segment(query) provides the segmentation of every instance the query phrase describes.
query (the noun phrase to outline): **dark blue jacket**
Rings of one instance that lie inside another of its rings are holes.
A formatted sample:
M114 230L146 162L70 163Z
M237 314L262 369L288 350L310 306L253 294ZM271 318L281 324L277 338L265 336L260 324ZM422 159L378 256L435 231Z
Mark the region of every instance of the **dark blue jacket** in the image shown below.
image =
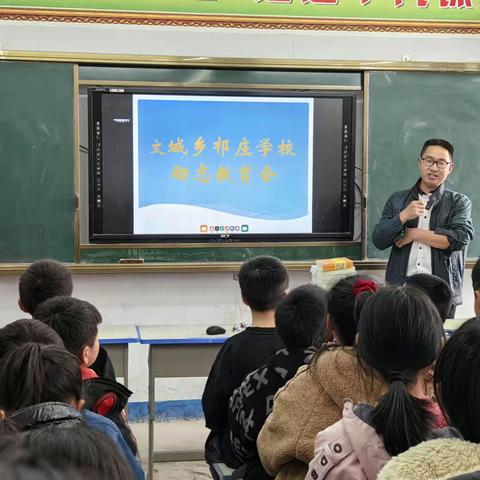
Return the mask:
M456 306L462 303L462 290L464 270L467 248L474 235L474 230L471 218L471 201L466 195L449 190L443 184L431 195L431 205L430 230L438 234L447 236L451 246L444 250L431 247L432 263L432 274L436 275L448 282L453 291L453 302ZM402 285L405 281L411 248L411 244L407 245L402 248L397 248L394 242L403 235L405 228L416 228L418 224L418 219L407 221L403 226L398 215L410 202L419 198L419 181L413 188L392 194L386 203L380 220L375 227L373 234L373 244L381 250L392 247L386 273L386 281L391 284Z

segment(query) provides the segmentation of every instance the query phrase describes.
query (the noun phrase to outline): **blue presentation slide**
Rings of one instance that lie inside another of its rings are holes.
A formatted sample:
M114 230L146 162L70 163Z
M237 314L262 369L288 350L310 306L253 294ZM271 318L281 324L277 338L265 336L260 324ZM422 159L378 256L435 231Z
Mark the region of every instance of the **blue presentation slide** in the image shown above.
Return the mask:
M311 207L312 201L313 99L307 98L144 95L133 95L134 188L134 234L263 233L312 233Z

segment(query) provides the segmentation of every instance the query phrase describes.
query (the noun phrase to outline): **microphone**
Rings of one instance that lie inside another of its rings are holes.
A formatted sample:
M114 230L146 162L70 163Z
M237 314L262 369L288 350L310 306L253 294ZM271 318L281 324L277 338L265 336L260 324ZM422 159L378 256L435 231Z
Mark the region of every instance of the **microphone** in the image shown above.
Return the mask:
M435 198L433 194L429 196L429 198L425 207L425 208L427 211L431 209L434 206L435 202Z

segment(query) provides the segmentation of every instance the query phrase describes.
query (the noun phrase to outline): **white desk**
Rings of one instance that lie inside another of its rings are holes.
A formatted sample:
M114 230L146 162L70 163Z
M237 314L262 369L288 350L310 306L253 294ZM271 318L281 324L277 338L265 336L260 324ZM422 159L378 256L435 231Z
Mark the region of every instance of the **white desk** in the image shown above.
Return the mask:
M140 343L149 345L149 445L148 480L153 479L153 461L171 461L200 460L204 458L203 451L196 451L190 450L179 452L154 452L155 391L155 379L171 377L200 377L207 376L219 350L225 341L233 334L232 325L224 326L226 333L222 335L208 335L204 332L209 325L203 325L179 326L139 326Z
M99 342L106 350L113 365L116 376L123 378L124 384L128 389L128 345L132 343L139 343L139 338L137 326L127 325L101 325L99 327Z
M447 337L451 336L460 326L468 320L469 319L447 319L444 324L444 330Z

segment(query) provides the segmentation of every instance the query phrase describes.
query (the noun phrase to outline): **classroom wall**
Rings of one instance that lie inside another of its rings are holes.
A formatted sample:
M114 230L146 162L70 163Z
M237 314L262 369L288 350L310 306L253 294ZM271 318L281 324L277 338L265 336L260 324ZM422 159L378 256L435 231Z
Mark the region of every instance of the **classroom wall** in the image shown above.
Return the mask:
M134 54L201 57L227 57L338 60L462 62L480 62L480 37L471 35L453 35L373 33L364 32L274 31L108 25L72 24L0 21L0 50L15 50ZM107 324L234 323L248 319L248 311L241 303L237 284L231 273L159 274L130 275L75 275L75 295L91 302L99 307ZM170 379L157 382L157 400L164 401L200 398L205 379ZM134 392L133 402L145 402L147 398L147 348L137 344L130 349L130 386ZM22 317L16 305L18 277L13 276L0 276L0 325ZM467 317L473 314L473 303L470 288L470 278L466 278L465 303L457 312L457 317ZM292 287L309 281L309 272L293 272L291 276Z
M177 56L267 58L335 60L400 61L471 62L480 60L480 36L464 35L350 32L220 29L118 25L69 24L38 22L0 21L0 50L18 50L99 53L115 53Z

